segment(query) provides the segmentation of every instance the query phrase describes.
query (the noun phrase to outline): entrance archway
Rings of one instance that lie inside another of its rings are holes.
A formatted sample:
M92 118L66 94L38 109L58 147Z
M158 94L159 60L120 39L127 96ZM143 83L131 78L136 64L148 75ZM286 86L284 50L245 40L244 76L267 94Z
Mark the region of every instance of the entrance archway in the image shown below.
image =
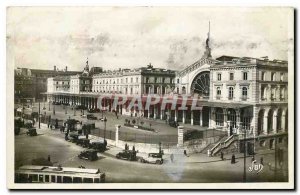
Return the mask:
M263 109L259 111L258 116L258 124L257 131L258 135L262 134L264 125L264 114L265 110Z

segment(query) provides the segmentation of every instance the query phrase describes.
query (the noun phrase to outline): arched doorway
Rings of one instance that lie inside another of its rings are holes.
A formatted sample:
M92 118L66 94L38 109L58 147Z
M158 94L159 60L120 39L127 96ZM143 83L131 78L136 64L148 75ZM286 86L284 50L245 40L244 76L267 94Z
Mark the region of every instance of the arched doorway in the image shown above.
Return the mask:
M241 112L241 116L242 128L248 130L250 130L251 122L253 116L252 115L252 111L254 111L250 108L244 108L246 109L242 109Z
M210 73L209 71L206 71L199 73L194 79L191 85L191 93L194 94L196 93L197 94L201 97L204 98L209 98L210 84Z
M215 115L216 126L224 126L224 118L223 109L221 108L216 108Z
M277 120L276 118L277 122L277 127L276 131L279 132L277 131L281 130L282 122L281 124L282 118L282 109L279 108L277 112Z
M258 127L257 131L258 135L262 134L263 130L264 122L264 114L265 110L263 109L259 111L258 116L258 125L257 129Z
M236 128L236 113L234 109L230 108L227 110L227 117L228 121L231 121L231 124L233 128Z
M270 109L268 113L268 126L267 130L268 128L268 133L273 132L273 120L274 110L272 109Z

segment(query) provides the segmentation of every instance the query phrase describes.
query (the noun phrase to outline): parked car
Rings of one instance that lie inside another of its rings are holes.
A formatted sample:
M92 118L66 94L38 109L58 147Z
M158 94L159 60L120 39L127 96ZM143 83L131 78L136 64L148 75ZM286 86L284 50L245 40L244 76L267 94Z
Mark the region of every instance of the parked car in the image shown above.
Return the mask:
M149 153L148 156L141 156L137 157L139 162L146 163L161 164L163 164L163 157L162 159L163 154L161 153Z
M56 105L61 105L61 103L59 102L54 102L51 104Z
M104 152L106 150L107 142L106 140L103 142L98 141L90 143L89 148L91 148L98 151L99 152Z
M97 152L98 151L90 149L88 150L83 151L77 156L81 159L83 159L93 161L98 159Z
M87 119L90 120L97 120L97 117L92 114L87 114Z
M116 156L117 159L123 159L131 161L136 161L137 159L136 153L137 153L136 151L132 150L124 150L121 152L119 152Z
M177 128L179 125L180 124L176 121L172 121L174 120L170 121L169 120L169 124L172 128L173 127Z
M37 133L35 128L29 128L27 132L26 131L26 135L35 136L37 136Z
M85 138L79 137L76 142L76 144L81 146L85 148L88 148L90 144L90 140Z

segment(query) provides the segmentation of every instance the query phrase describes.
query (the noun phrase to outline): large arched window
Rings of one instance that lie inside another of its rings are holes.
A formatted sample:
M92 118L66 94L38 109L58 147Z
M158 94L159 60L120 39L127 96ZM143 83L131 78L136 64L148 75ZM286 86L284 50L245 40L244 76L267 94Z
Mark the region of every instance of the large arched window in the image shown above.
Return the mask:
M209 97L210 85L210 72L206 71L199 73L195 78L192 83L191 88L191 92L197 94L202 97L204 98L208 98Z
M232 128L233 126L235 129L236 125L236 113L234 109L230 108L227 110L227 120L230 121L231 121Z

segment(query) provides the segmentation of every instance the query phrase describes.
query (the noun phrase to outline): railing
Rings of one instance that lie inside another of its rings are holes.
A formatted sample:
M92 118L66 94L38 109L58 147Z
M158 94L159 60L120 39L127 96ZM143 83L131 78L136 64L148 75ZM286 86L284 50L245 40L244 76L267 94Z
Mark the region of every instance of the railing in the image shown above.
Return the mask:
M235 140L235 136L233 135L232 135L229 137L224 141L223 142L221 141L214 146L210 151L211 156L213 156L221 150L221 149L229 147Z

